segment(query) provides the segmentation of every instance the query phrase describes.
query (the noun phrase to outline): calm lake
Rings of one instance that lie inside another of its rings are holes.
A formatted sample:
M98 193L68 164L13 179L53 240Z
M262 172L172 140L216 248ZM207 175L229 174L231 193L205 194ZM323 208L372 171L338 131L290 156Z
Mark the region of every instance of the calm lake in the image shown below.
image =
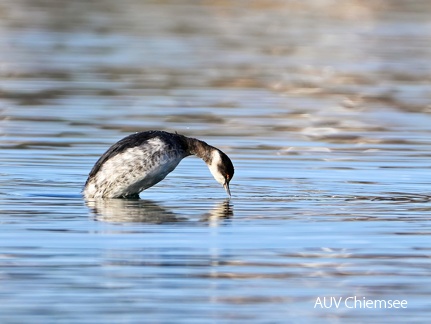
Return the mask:
M427 0L337 1L333 0L173 1L106 0L80 1L50 0L1 0L0 7L0 323L394 323L427 323L431 314L431 3ZM198 138L227 152L235 165L231 200L212 177L203 160L188 157L164 181L141 194L141 200L117 200L85 201L80 193L93 164L108 147L130 133L154 129L167 130ZM396 307L365 307L365 300L406 301Z

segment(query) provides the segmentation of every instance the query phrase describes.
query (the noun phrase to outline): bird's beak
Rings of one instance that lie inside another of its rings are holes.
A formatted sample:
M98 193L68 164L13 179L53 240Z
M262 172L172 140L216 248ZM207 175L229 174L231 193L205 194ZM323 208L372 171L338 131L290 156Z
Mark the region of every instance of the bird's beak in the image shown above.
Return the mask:
M228 193L229 197L231 197L231 193L230 191L229 184L230 183L226 182L225 183L223 186L227 193Z

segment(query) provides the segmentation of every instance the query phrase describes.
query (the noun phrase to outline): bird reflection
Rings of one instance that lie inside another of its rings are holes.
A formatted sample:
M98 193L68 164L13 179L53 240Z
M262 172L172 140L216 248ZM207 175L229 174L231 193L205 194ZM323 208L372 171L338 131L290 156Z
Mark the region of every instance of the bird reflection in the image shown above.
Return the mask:
M217 222L221 219L228 219L232 217L233 217L233 211L232 206L229 199L227 199L221 203L217 204L214 208L207 213L206 213L201 217L201 221L208 222L212 225Z
M113 222L135 222L159 224L163 223L182 222L189 221L188 217L182 217L168 209L151 200L133 199L97 199L93 200L86 200L86 205L94 213L96 221ZM200 221L207 222L212 226L220 220L233 217L233 209L228 198L222 202L217 204L214 208L200 216Z

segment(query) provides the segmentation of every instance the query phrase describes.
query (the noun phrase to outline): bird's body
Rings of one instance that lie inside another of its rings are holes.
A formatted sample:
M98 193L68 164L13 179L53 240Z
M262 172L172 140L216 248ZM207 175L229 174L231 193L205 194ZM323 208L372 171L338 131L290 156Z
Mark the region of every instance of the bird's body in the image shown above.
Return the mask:
M165 178L169 173L175 169L182 159L190 155L196 155L205 161L216 180L223 185L229 194L229 182L233 175L234 169L231 161L222 151L199 140L181 135L160 131L146 131L127 136L110 147L99 159L94 166L89 175L83 191L85 198L138 198L140 192L156 184Z

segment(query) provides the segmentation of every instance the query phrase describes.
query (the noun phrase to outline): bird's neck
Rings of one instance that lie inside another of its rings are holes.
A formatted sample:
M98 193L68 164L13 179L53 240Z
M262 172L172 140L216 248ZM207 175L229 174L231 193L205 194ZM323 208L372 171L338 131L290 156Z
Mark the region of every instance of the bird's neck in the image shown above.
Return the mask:
M211 146L204 142L194 138L190 138L186 137L187 141L188 150L189 154L194 155L202 159L205 163L209 165L211 162L212 157L212 153L215 148Z

